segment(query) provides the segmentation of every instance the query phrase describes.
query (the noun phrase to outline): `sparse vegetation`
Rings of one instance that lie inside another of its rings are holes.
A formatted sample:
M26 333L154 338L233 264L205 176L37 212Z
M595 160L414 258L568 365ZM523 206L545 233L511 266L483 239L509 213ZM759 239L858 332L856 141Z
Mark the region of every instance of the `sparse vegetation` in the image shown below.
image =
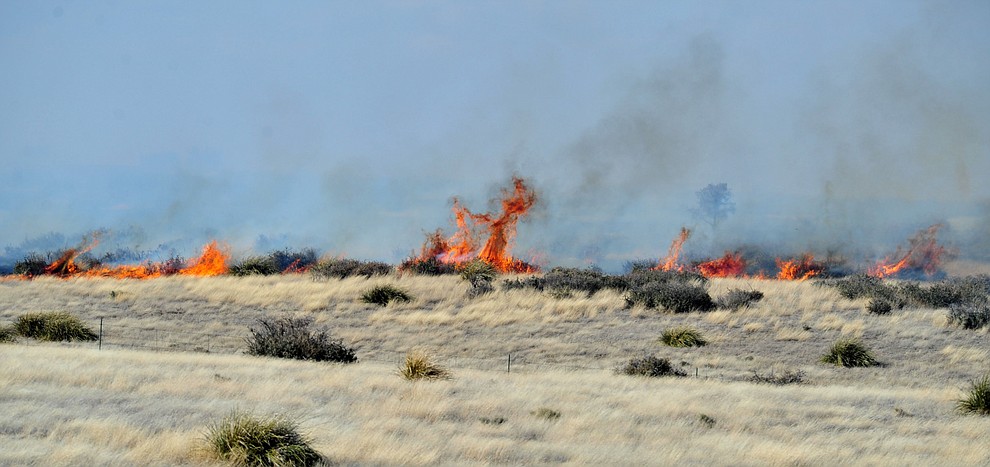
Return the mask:
M557 420L561 418L561 412L547 407L541 407L531 412L531 416L532 415L538 418L546 420L553 421Z
M699 414L699 422L707 428L713 428L716 424L716 419L706 414L702 413L703 414Z
M650 355L645 357L632 359L619 371L624 374L634 376L658 377L669 376L676 376L681 377L686 376L686 372L673 366L669 360Z
M761 300L764 296L762 292L755 290L730 289L726 294L718 298L716 305L718 309L735 310L744 307L748 307Z
M827 353L820 358L822 362L844 367L867 367L879 365L872 352L857 339L841 339L834 343Z
M653 308L660 307L672 313L683 313L693 311L710 311L716 306L704 286L693 283L676 280L663 282L651 282L633 287L625 294L626 307L641 305L647 308Z
M984 302L982 303L969 303L955 304L951 305L947 313L947 317L949 324L968 329L979 329L990 325L990 303Z
M412 351L407 354L403 364L400 368L399 372L401 376L408 380L433 380L450 379L453 375L448 369L435 361L434 357L422 351Z
M967 414L973 414L986 416L990 414L990 372L972 382L970 388L963 398L957 401L957 410L962 413Z
M308 270L313 279L318 280L327 280L333 278L341 279L354 276L363 276L367 278L374 276L382 276L390 274L393 270L392 266L384 262L368 261L361 261L353 259L339 258L331 258L319 261L309 266Z
M45 269L50 262L48 259L41 255L33 253L14 263L13 273L30 277L38 276L45 273Z
M76 316L63 312L41 312L21 315L15 323L14 328L19 335L44 341L92 341L97 340L99 336Z
M205 441L208 450L215 458L240 466L312 466L324 464L324 458L310 446L310 440L300 432L298 423L281 416L261 417L243 412L234 412L208 428Z
M881 315L886 315L891 313L894 307L894 305L889 301L885 299L881 298L872 298L869 302L866 307L866 311L872 314Z
M312 319L281 317L279 318L262 318L258 320L258 325L250 329L251 337L246 339L248 355L305 360L350 363L357 361L354 350L344 346L341 341L332 339L325 328L314 329Z
M663 344L673 347L698 347L706 345L707 341L703 338L699 331L689 327L675 327L662 332L660 340Z
M754 371L754 375L749 378L749 381L762 384L781 385L798 384L802 383L805 375L801 370L795 371L789 370L778 374L771 371L771 372L765 375L762 375Z
M392 285L384 284L386 285L377 285L366 291L362 294L361 298L364 303L374 304L385 307L392 301L403 302L408 302L412 300L412 296L404 290Z
M16 342L17 333L14 327L10 326L0 325L0 343L5 343Z

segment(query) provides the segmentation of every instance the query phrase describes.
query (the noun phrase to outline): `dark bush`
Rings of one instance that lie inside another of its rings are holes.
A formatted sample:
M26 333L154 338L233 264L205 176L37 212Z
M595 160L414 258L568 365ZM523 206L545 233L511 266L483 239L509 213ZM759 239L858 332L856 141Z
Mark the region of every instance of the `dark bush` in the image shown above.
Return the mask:
M97 340L99 336L87 326L79 318L64 312L44 312L40 313L30 313L20 316L15 323L14 327L18 334L24 337L47 341L90 341Z
M30 277L38 276L44 274L49 262L46 258L40 255L32 253L14 264L13 273Z
M8 326L0 325L0 343L7 343L16 341L17 331L13 326Z
M624 374L634 376L660 377L665 376L686 376L685 372L673 366L668 359L658 358L653 355L631 360L622 368L619 371Z
M693 311L709 311L714 308L715 304L703 286L688 282L672 281L670 282L653 282L640 286L632 287L626 294L625 299L627 307L642 305L647 308L661 307L668 311L675 313L681 313Z
M964 329L978 329L990 325L990 305L986 302L978 303L971 302L950 305L947 317L950 324L961 327Z
M756 383L778 385L799 384L803 382L804 372L800 371L788 371L778 374L772 372L766 375L761 375L755 371L754 372L753 376L749 378L749 381Z
M742 307L749 307L754 303L759 301L765 296L762 292L755 290L751 290L731 289L724 295L717 300L716 305L719 309L736 310Z
M868 298L896 298L896 290L892 287L886 284L882 279L864 274L856 274L837 279L827 279L819 283L836 288L841 295L848 299L855 299L863 297Z
M599 269L591 268L586 269L555 267L545 274L542 279L541 290L553 290L582 292L586 293L589 297L603 288L608 287L610 283L606 274Z
M442 262L437 257L432 257L427 259L412 258L406 260L399 266L399 270L405 272L407 271L415 274L426 275L434 275L457 274L457 269L454 264Z
M619 277L616 283L613 287L618 288L619 286L630 289L657 282L663 283L670 282L680 282L687 283L691 282L702 285L706 285L709 279L696 272L678 271L668 271L648 269L637 269Z
M270 275L279 274L281 271L271 257L254 256L246 258L230 267L228 273L235 276L260 275Z
M894 305L889 301L885 299L879 298L872 298L866 307L866 311L872 314L881 315L886 315L892 312Z
M364 292L361 298L365 303L376 304L382 306L386 306L390 301L407 302L412 301L412 297L405 291L394 286L385 284L376 286Z
M341 341L331 339L326 329L314 329L312 319L284 317L280 318L260 318L256 327L250 328L251 337L246 339L248 355L305 360L351 363L357 361L354 351L344 346Z
M919 306L931 308L947 308L952 305L970 302L979 302L986 301L988 294L988 276L973 276L965 278L956 278L934 283L924 286L914 282L902 284L900 290L906 299Z
M240 466L312 466L324 464L324 458L311 447L309 439L300 433L298 424L281 416L262 418L246 413L234 412L208 429L206 436L207 450L216 458Z
M268 254L268 258L274 265L278 272L301 272L306 270L318 261L318 255L315 249L308 248L298 251L294 251L287 249L274 251Z

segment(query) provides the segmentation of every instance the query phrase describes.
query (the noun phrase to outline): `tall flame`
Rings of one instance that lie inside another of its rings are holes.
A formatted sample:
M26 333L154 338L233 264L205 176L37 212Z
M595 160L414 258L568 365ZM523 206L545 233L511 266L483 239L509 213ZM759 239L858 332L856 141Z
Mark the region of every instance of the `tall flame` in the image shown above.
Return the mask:
M936 274L940 270L942 257L946 252L945 248L937 243L937 233L943 224L935 224L918 232L909 239L909 243L906 253L900 254L903 250L899 245L893 258L900 258L895 261L887 257L868 269L868 274L875 277L882 278L894 276L907 271L920 271L929 276Z
M679 236L673 240L665 258L661 259L655 269L664 271L679 270L677 271L683 270L684 266L677 263L684 244L691 235L691 231L685 227L682 227Z
M717 259L701 263L697 267L699 273L706 277L741 277L745 276L746 263L741 254L739 253L726 252L722 258Z
M410 261L417 262L435 259L445 263L458 265L476 258L489 263L501 272L534 272L538 269L530 264L512 257L511 251L518 221L526 215L536 202L536 193L529 189L523 179L513 176L513 190L502 190L501 213L474 213L462 205L459 199L454 199L453 211L457 230L450 238L445 238L441 229L428 234L419 256ZM486 234L487 238L479 250L480 240Z
M189 266L181 270L178 274L192 276L214 276L221 275L227 272L228 268L227 264L229 259L228 247L221 248L218 246L218 242L215 240L204 246L201 256L189 262Z
M792 259L784 261L778 258L775 260L779 271L776 277L780 280L791 280L802 281L821 274L826 269L823 265L815 261L813 254L809 253L805 253L800 259Z

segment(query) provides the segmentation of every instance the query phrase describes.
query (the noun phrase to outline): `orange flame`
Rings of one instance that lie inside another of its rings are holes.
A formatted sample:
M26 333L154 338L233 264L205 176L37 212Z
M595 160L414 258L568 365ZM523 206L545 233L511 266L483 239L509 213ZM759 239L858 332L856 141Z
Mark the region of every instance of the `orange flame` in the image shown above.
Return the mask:
M227 272L228 268L227 264L229 259L228 247L225 246L221 249L218 244L215 240L204 246L202 253L198 258L191 260L188 266L180 271L178 274L192 276L214 276L221 275Z
M513 191L503 190L501 202L501 212L497 216L493 213L475 214L465 207L455 197L453 209L457 231L449 238L445 238L441 230L428 234L419 256L413 262L425 261L435 258L444 263L459 265L476 258L489 263L501 272L536 272L538 267L512 257L511 250L518 221L526 215L537 200L535 192L531 191L521 178L513 177ZM487 239L479 251L480 237L487 233Z
M803 281L820 274L825 270L824 266L819 263L815 262L814 256L810 253L806 253L799 259L792 259L785 261L777 258L776 263L779 270L776 278L780 280L790 280Z
M739 253L726 252L722 258L717 259L702 263L697 266L698 272L706 277L744 277L745 273L746 263L741 254Z
M676 270L680 271L683 270L684 266L678 264L678 260L683 247L683 245L690 236L691 231L685 227L682 227L679 236L672 241L666 257L660 260L658 264L654 269L666 271Z
M937 243L937 233L943 224L936 224L917 232L914 236L910 237L907 252L902 255L902 248L898 247L894 257L901 259L893 261L887 257L868 269L868 274L875 277L882 278L894 276L908 270L921 271L925 274L931 276L937 273L941 266L941 258L946 252L945 248Z
M81 268L75 264L75 259L81 255L90 251L99 244L99 233L94 233L91 240L88 241L84 238L82 246L66 250L60 257L45 268L44 273L47 274L65 278L77 275L81 272Z

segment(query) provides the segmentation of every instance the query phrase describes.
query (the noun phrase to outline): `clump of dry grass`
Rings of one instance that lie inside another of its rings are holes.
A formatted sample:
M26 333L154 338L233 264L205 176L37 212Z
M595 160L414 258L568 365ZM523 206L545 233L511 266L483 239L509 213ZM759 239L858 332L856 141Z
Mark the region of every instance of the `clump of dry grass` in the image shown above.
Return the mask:
M311 466L323 464L323 457L310 446L309 438L300 433L298 424L282 416L260 417L245 412L234 412L209 428L206 437L207 450L216 458L240 466Z
M413 351L408 353L403 364L399 370L400 375L409 380L443 380L452 378L452 373L445 367L436 362L434 357L422 351Z

